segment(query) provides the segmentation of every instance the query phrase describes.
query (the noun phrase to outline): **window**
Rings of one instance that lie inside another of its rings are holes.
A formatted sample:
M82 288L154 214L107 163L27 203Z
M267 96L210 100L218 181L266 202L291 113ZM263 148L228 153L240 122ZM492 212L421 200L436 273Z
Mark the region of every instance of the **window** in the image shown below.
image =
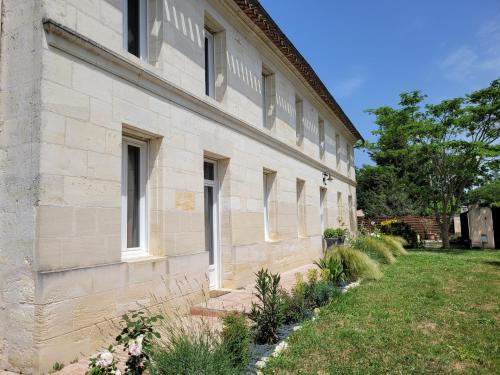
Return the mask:
M351 173L352 163L352 147L348 144L346 144L347 156L347 160L348 162L347 167L347 171L349 175Z
M343 204L342 193L341 192L337 192L337 202L338 216L338 220L340 225L343 225L344 219L344 209Z
M328 224L327 225L328 221L327 200L327 189L325 188L320 188L320 221L321 233L323 234L324 231Z
M147 59L147 5L146 0L124 0L123 23L124 27L123 31L124 39L124 48L130 53L142 59Z
M325 131L325 127L323 119L319 118L318 120L318 124L319 144L319 155L320 159L323 159L325 155Z
M305 192L305 181L298 179L296 181L296 188L297 210L297 221L298 237L306 237L306 215Z
M204 32L205 34L205 42L204 46L205 50L205 94L210 97L215 98L215 74L214 51L214 34L205 28Z
M262 105L263 123L263 127L270 129L272 129L274 125L274 75L270 70L263 66L262 69Z
M348 202L349 222L349 227L351 232L354 232L355 230L355 208L353 204L353 199L352 195L349 195L348 198Z
M276 172L271 171L264 169L263 176L263 188L264 216L264 220L265 240L271 240L275 231L276 225L276 211L274 208L276 201L274 196L275 192L275 188Z
M147 254L147 233L146 229L147 221L147 194L146 183L147 161L147 143L132 138L124 137L122 144L122 209L122 256L127 257L139 256Z
M266 88L267 84L266 80L267 76L263 70L262 75L262 102L263 122L263 126L266 127L268 122L267 119L268 108L267 99L267 90Z
M340 163L340 138L339 134L336 134L335 136L335 140L336 158L336 164L338 170Z
M297 145L302 145L304 136L303 115L303 102L301 98L297 96L295 98L296 120L296 139Z

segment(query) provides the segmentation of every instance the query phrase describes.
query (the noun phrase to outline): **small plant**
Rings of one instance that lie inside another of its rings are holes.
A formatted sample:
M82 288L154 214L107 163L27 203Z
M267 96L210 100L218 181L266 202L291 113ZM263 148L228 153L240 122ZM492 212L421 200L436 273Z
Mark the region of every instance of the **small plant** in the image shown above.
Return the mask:
M227 353L234 367L242 369L246 366L249 360L249 353L251 341L251 334L249 326L244 315L237 313L231 313L222 317L223 327L221 334L221 344L223 348Z
M121 375L121 371L117 367L117 362L114 356L114 348L110 345L108 349L98 354L97 356L90 358L90 361L86 375Z
M308 284L312 286L316 284L318 280L318 270L314 268L313 269L309 269L307 274Z
M148 316L142 311L133 312L130 318L126 313L122 317L122 321L125 325L120 334L116 337L116 341L120 344L124 345L124 351L128 351L128 358L126 362L126 374L135 375L141 375L145 369L149 366L153 340L161 337L160 333L154 330L153 325L159 320L164 318L160 315Z
M341 294L340 290L329 282L324 281L320 281L312 286L311 286L309 295L311 300L314 304L315 307L321 307L327 304L336 296L340 296Z
M337 283L345 280L345 274L344 270L343 265L339 260L334 257L332 257L331 253L327 253L321 258L319 260L314 262L321 270L321 274L322 280L329 282L333 284L337 284Z
M305 293L298 293L294 289L290 294L285 290L281 290L280 293L281 309L281 313L283 317L283 323L287 324L291 324L299 322L305 319L311 315L312 306L306 298Z
M187 332L179 331L172 334L165 346L155 348L152 353L152 360L153 364L150 368L151 375L191 375L195 374L212 375L231 375L242 374L242 370L235 368L232 363L231 358L223 347L217 340L217 338L207 332L187 334Z
M278 342L278 328L283 319L281 312L281 305L279 289L280 275L271 273L267 270L262 269L256 273L256 296L259 303L252 302L251 310L248 317L255 323L254 328L254 337L256 342L260 344L270 344Z
M366 254L349 246L336 247L330 254L331 257L342 264L342 268L344 272L346 279L353 281L361 278L366 279L378 279L382 277L382 274L377 263Z
M324 231L324 238L331 238L344 237L348 234L348 230L343 228L326 228Z
M52 373L62 370L64 368L64 364L63 363L55 362L50 373Z
M407 255L408 253L404 248L401 241L397 237L386 235L381 236L381 240L387 247L392 253L395 256Z
M357 249L363 251L376 260L389 264L395 263L395 258L392 252L384 242L374 237L370 236L360 236L354 240L353 245Z

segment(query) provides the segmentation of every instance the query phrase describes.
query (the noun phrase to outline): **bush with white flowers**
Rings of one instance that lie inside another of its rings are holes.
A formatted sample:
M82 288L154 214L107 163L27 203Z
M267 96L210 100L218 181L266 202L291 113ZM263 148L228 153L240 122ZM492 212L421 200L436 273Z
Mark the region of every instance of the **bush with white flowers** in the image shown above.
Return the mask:
M122 375L120 370L117 367L117 362L114 356L114 350L112 346L109 346L108 349L100 353L96 356L91 358L88 370L85 375Z
M126 314L122 316L122 321L124 326L120 334L116 337L116 341L124 346L124 350L128 352L128 358L126 362L126 375L141 375L150 363L150 356L154 338L160 338L159 332L155 331L153 327L154 323L164 318L160 315L148 316L142 311L133 312L130 317Z

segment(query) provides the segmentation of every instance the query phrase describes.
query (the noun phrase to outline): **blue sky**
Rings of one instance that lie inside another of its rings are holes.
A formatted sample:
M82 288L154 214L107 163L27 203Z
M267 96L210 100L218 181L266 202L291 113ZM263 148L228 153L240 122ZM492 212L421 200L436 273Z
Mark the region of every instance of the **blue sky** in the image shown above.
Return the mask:
M353 122L366 139L372 140L371 131L375 129L372 116L364 113L364 109L397 104L401 92L419 89L429 96L429 103L462 95L476 89L487 86L493 79L500 77L500 0L421 0L417 1L387 0L311 0L307 1L291 0L261 0L262 4L311 65ZM369 155L356 150L356 165L370 163Z

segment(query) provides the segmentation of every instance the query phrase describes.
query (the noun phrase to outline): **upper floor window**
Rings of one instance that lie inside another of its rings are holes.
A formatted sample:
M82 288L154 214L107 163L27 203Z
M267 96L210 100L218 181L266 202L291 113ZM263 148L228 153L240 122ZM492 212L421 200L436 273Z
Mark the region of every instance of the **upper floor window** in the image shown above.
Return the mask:
M205 94L210 97L215 98L215 71L214 35L212 32L205 28L204 32L205 34L204 51L205 49Z
M301 145L303 142L304 135L303 116L303 102L301 98L297 96L295 98L296 121L296 141L297 145Z
M147 190L146 186L147 182L147 143L133 138L124 137L122 143L122 189L121 193L122 197L122 253L124 257L147 255L147 251L146 242L147 238Z
M336 159L336 166L338 170L340 163L340 158L341 154L340 149L340 138L339 134L336 134L335 137L335 141Z
M271 129L274 125L274 74L270 70L263 66L262 69L262 104L263 126L266 128Z
M147 59L147 0L124 0L123 23L124 27L123 31L124 41L124 48L130 53L142 59Z
M346 144L347 160L347 170L349 174L351 172L352 164L352 147L348 144Z
M321 117L318 120L318 124L319 144L319 156L322 160L324 158L325 154L326 145L325 140L325 128L324 121Z

